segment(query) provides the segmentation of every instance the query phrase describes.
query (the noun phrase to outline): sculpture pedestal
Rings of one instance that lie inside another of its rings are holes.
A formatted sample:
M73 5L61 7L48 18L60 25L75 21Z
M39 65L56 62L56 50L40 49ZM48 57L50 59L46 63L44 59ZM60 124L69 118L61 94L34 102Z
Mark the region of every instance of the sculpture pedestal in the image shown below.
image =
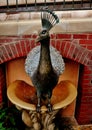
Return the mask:
M23 81L19 80L15 80L8 88L7 93L9 99L12 103L16 105L16 107L20 110L22 110L22 119L26 125L31 129L29 130L58 130L58 127L56 125L56 120L57 114L61 108L65 108L68 105L76 98L77 92L75 86L69 81L61 81L54 89L52 95L51 102L53 111L49 113L48 112L46 106L46 102L42 101L41 113L37 113L36 111L36 107L37 101L36 91L34 87L29 85Z
M35 111L31 111L23 110L22 115L22 119L28 128L31 128L28 130L32 129L30 130L56 130L57 127L57 130L58 130L58 127L56 126L55 119L57 114L59 110L56 110L49 113L45 111L45 112L38 113Z

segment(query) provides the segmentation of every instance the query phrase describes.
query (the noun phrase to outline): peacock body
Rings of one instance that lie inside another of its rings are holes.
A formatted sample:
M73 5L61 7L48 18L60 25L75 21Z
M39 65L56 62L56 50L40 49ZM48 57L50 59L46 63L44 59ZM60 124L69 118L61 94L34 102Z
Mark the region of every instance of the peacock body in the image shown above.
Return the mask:
M39 33L39 37L37 38L37 42L40 42L41 46L38 46L34 48L34 49L30 51L26 59L25 64L25 69L27 73L28 73L32 80L33 84L35 87L37 91L38 102L37 107L37 111L40 111L41 101L42 98L48 100L48 110L51 111L51 106L50 101L52 94L53 89L56 85L58 82L59 76L64 70L64 62L61 55L60 54L54 47L50 46L50 39L49 32L52 27L56 25L55 24L59 22L59 20L57 16L52 12L48 10L44 10L41 14L42 28L41 32Z

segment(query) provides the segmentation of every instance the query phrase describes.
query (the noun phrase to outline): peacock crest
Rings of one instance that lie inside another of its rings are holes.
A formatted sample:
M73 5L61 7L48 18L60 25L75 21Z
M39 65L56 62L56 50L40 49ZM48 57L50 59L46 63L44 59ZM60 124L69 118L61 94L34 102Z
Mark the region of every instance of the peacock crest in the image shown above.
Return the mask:
M46 9L42 11L41 14L41 18L42 26L43 30L47 30L48 31L58 23L59 23L59 19L57 15L53 12L50 10Z

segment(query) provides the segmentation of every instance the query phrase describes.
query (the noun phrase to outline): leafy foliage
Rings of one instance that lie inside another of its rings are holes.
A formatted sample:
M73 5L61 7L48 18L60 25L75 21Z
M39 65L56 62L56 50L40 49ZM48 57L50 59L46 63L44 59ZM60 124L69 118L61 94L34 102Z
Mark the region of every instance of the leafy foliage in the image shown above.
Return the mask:
M21 112L19 111L14 107L6 107L8 108L4 108L0 109L0 130L7 130L5 129L10 130L20 130L20 129L24 130L24 124L21 119Z

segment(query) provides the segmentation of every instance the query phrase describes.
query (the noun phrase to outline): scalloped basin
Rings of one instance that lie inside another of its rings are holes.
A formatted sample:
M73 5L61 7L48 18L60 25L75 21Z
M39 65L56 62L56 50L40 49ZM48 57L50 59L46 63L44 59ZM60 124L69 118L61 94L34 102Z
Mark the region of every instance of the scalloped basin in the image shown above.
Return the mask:
M17 106L23 109L30 110L36 110L37 99L36 92L35 88L32 86L31 86L25 82L21 80L17 80L13 82L9 85L7 92L7 95L10 101ZM77 91L74 85L69 81L65 81L67 80L63 81L62 81L58 84L57 85L54 89L52 95L51 102L54 110L56 109L60 109L65 107L71 103L72 103L74 99L75 99L77 95ZM47 111L46 104L45 100L44 102L43 100L41 106L42 104L41 110L43 111Z

